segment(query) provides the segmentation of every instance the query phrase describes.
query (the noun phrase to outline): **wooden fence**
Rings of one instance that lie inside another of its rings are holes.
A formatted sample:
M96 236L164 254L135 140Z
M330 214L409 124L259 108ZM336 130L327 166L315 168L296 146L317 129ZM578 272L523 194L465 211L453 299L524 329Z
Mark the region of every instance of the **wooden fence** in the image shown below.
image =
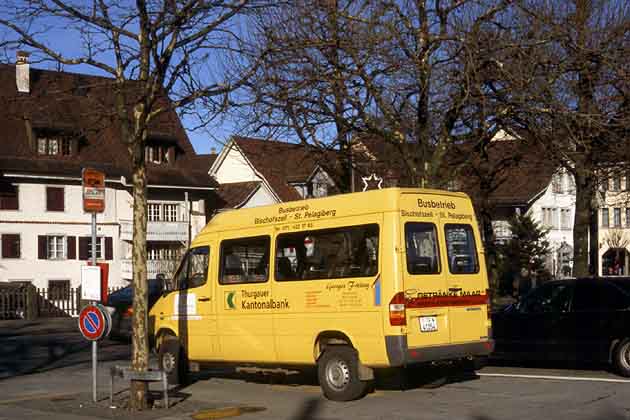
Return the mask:
M38 289L31 285L19 284L0 288L0 320L15 319L34 319L40 317L77 317L82 307L81 295L80 288L70 288L63 291L56 289L51 291L47 289ZM110 289L108 293L111 293L119 289Z

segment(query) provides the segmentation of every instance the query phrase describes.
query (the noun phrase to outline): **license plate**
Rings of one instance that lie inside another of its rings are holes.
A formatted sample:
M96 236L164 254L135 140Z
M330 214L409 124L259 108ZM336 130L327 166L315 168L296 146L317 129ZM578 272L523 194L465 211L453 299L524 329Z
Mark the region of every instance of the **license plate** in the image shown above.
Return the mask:
M420 317L420 328L421 332L429 332L436 331L438 330L437 319L435 316L426 316L424 317Z

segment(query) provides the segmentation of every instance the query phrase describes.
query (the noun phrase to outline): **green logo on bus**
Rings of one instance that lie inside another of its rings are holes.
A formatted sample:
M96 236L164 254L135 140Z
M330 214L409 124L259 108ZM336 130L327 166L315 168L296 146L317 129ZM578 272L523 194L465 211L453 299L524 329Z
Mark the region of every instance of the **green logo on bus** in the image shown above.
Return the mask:
M226 292L226 309L236 309L236 306L234 302L236 292L232 291L228 292Z

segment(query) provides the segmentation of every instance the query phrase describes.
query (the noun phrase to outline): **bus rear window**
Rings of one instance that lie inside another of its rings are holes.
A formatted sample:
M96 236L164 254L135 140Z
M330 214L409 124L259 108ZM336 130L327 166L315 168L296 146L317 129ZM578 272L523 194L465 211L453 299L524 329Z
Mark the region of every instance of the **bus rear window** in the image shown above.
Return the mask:
M478 261L474 237L471 225L457 224L447 224L445 227L445 232L449 269L452 274L468 274L477 273L479 269Z
M431 223L405 223L405 230L407 270L409 274L438 274L440 270L437 234L435 226Z

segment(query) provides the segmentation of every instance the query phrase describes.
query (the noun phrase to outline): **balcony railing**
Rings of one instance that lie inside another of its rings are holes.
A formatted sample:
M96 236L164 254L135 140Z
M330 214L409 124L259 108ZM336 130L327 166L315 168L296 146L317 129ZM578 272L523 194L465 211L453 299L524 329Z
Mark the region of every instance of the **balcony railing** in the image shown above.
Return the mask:
M179 260L147 260L147 278L151 279L156 277L157 274L165 274L167 277L172 275L178 267ZM131 259L123 259L121 262L121 275L123 279L132 279L133 275L133 268Z
M159 222L149 221L147 227L147 241L188 241L188 222L183 221L181 222ZM133 225L132 221L121 221L121 239L127 241L131 241L133 233Z

